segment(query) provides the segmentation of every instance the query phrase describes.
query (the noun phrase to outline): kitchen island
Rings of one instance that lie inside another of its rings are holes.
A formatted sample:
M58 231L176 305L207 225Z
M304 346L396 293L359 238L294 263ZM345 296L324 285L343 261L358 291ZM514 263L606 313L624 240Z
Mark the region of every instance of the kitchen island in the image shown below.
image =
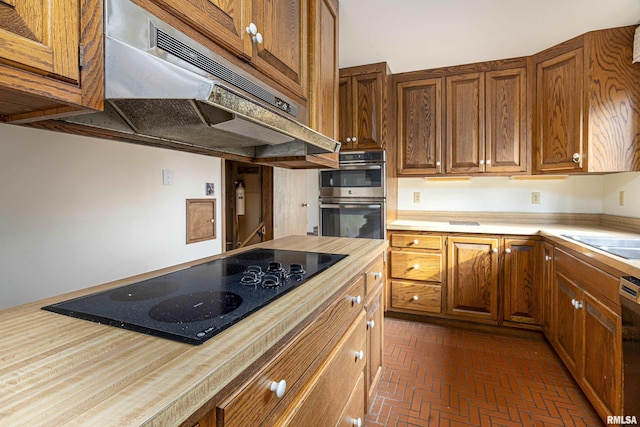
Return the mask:
M192 262L0 311L1 344L0 369L0 425L73 425L128 426L151 425L163 426L192 424L215 408L217 402L211 403L214 397L241 385L257 368L256 363L265 361L269 352L276 354L289 338L295 338L337 301L360 280L368 284L368 268L382 264L387 244L385 240L351 239L325 237L292 236L262 243L253 247L347 254L346 258L265 307L198 346L173 341L41 310L42 306L140 281L210 261L237 251ZM332 338L335 346L338 338Z

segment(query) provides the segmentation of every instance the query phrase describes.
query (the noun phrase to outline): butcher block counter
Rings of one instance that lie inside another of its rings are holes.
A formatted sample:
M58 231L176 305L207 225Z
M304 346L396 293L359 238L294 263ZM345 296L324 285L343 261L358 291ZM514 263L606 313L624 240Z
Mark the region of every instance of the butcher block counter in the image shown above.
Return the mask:
M10 426L25 425L167 426L180 425L192 419L210 400L271 348L289 334L312 322L313 315L339 296L371 263L381 262L388 243L383 240L353 239L305 236L291 236L263 243L251 247L347 254L346 258L327 270L309 279L302 285L200 345L195 346L40 310L43 306L162 275L242 251L236 251L121 280L0 311L0 425Z

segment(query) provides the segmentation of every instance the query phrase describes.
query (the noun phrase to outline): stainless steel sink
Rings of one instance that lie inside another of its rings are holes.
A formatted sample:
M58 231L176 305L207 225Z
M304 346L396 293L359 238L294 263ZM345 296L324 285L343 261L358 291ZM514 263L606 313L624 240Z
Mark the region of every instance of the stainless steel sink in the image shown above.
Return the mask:
M640 259L640 238L622 238L608 237L586 236L580 236L564 235L562 236L599 249L606 252L628 259Z

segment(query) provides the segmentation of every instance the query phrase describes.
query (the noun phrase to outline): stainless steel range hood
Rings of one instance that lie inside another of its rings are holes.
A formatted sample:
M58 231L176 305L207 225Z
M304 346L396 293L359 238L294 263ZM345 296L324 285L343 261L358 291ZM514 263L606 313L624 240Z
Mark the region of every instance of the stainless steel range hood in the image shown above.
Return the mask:
M339 152L340 143L317 132L300 123L299 117L304 117L306 110L289 98L271 88L218 55L184 35L128 0L106 0L105 5L105 108L103 112L66 118L65 121L79 125L115 131L125 135L137 135L189 146L254 158L294 156Z

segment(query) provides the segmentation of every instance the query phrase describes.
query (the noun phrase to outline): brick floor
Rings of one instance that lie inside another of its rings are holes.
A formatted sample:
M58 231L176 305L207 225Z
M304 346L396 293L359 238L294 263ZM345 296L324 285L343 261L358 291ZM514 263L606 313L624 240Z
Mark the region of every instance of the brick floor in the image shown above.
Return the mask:
M385 318L385 368L366 420L366 426L417 426L448 427L489 426L604 426L597 414L550 346L543 338L514 336L390 318Z

